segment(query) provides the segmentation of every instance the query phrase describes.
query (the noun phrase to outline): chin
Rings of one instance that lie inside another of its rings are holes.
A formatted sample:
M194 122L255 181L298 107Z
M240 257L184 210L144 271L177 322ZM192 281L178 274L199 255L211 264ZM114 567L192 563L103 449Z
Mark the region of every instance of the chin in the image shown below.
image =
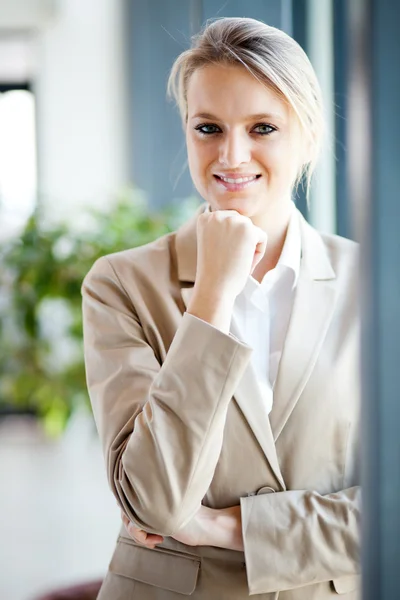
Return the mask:
M252 217L259 213L260 208L258 205L257 199L234 197L226 198L217 201L214 206L211 205L213 210L236 210L240 214L248 217Z

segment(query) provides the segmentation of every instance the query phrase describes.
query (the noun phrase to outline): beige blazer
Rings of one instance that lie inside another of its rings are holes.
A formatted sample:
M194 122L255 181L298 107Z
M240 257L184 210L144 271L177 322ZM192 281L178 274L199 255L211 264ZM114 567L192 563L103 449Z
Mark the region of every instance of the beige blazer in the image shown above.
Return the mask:
M153 550L136 545L122 526L99 598L103 600L177 600L190 595L196 600L242 600L256 593L263 600L326 600L338 597L358 599L359 545L358 523L360 498L358 466L359 391L357 281L358 261L356 244L340 237L318 233L299 215L302 244L300 276L275 388L273 409L268 417L250 361L252 349L237 339L234 321L230 336L185 312L196 274L196 216L176 232L143 247L122 251L98 260L83 282L84 338L88 388L103 449L109 483L113 493L129 518L145 530L166 535L164 543ZM192 518L201 503L215 509L241 504L245 552L210 547L189 547L169 537Z

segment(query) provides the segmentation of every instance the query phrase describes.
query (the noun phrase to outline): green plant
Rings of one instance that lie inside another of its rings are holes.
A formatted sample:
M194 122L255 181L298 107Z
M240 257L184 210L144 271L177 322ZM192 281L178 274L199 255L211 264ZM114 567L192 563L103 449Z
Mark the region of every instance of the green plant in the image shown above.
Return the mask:
M48 226L39 209L32 215L20 237L0 248L1 271L0 280L3 301L0 305L0 405L33 412L41 418L48 435L56 436L63 431L73 410L80 405L90 406L86 389L82 343L81 288L82 280L97 258L106 254L141 245L177 228L194 210L196 201L192 199L152 212L137 191L129 190L108 212L92 211L86 213L86 225L84 229L61 224L54 226Z

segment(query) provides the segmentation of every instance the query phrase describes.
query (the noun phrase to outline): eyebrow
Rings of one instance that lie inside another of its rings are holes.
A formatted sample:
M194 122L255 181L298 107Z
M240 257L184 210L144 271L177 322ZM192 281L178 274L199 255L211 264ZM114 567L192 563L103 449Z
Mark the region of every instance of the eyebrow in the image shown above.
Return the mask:
M277 119L282 121L284 117L276 113L257 113L259 114L250 115L245 118L246 121L257 120L267 119L268 120L273 120ZM209 113L198 113L191 117L193 119L198 118L202 118L211 120L222 121L218 117Z

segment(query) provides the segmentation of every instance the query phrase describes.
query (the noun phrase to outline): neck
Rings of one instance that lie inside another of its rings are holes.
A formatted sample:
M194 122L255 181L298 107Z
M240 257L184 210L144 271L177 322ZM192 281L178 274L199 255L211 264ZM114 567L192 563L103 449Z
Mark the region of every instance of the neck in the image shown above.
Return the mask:
M265 231L268 237L266 251L263 257L257 265L252 274L255 279L260 282L268 271L275 268L280 256L285 242L287 231L293 208L291 200L272 207L268 214L263 215L259 218L255 217L252 219L253 223Z

